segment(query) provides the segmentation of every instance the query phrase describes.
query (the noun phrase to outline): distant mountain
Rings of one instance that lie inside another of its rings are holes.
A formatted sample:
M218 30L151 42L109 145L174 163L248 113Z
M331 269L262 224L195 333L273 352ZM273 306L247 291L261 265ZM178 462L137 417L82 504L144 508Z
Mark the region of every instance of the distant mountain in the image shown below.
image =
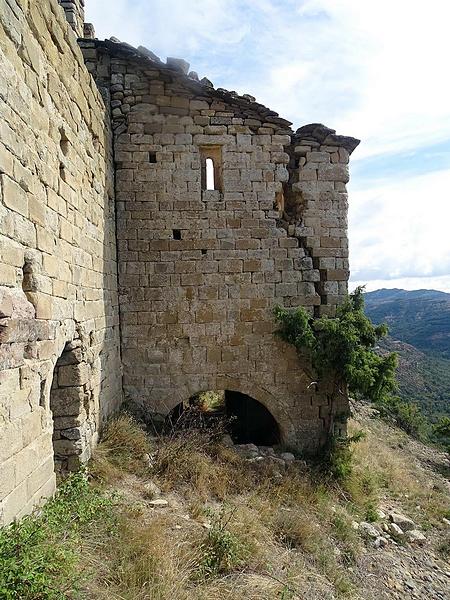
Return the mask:
M365 294L365 312L375 324L387 323L391 334L379 344L381 353L396 351L399 357L399 366L397 377L399 384L399 394L404 400L418 403L429 418L435 420L444 415L450 415L450 294L432 290L409 291L398 289L383 289Z
M366 312L373 322L378 323L384 322L388 324L392 338L408 343L425 352L434 352L438 357L450 358L450 294L433 290L425 290L409 291L398 289L383 289L365 294Z

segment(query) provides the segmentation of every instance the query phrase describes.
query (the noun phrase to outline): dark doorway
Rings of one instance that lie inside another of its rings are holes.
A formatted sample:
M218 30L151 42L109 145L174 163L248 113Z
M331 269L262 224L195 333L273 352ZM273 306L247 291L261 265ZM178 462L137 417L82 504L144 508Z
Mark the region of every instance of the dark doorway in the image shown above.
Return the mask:
M252 443L259 446L272 446L280 443L280 434L278 425L271 413L259 402L247 395L239 392L225 391L225 397L226 413L230 423L230 434L234 442L240 444Z

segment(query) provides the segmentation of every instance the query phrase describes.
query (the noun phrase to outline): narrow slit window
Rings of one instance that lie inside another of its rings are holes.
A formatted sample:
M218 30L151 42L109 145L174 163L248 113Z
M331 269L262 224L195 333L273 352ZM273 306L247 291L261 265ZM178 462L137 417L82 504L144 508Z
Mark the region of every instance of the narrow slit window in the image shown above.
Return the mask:
M149 162L153 164L157 162L157 159L156 152L150 152L149 155Z
M214 166L214 162L212 158L207 158L206 161L206 189L209 190L215 190L215 179Z
M181 234L181 230L177 229L173 229L173 239L176 240L181 240L182 238Z

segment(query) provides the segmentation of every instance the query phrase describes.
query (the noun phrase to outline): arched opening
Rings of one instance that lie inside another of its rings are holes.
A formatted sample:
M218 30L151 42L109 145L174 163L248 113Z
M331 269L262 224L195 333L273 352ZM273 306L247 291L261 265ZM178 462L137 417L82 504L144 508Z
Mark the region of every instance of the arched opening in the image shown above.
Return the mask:
M166 426L171 429L206 428L212 427L219 421L225 424L225 428L235 444L254 444L258 446L273 446L279 444L281 440L280 429L274 417L264 405L246 394L229 390L214 391L210 390L192 396L188 401L177 405L166 418Z
M215 181L214 170L215 170L214 166L214 162L212 158L207 158L206 161L206 189L209 190L215 190Z
M86 413L84 405L85 392L81 380L81 373L85 364L80 361L81 348L78 341L67 343L54 368L52 384L50 392L50 408L53 418L53 443L55 472L62 477L71 471L75 471L81 466L81 456L84 448L83 437L83 425L86 419Z

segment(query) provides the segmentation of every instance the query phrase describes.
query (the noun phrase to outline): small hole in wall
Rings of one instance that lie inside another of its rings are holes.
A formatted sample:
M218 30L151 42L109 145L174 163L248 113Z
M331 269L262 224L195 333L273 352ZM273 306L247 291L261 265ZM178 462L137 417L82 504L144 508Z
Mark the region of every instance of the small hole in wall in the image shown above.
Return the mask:
M207 250L206 249L202 249L201 252L202 255L206 255L207 254Z
M35 287L33 275L33 267L31 261L26 259L22 268L22 291L27 292L35 291Z
M45 384L46 384L45 380L42 380L40 384L40 401L39 403L40 407L46 408L45 407Z
M298 169L300 165L300 158L298 157L297 156L294 160L294 168Z
M60 177L63 181L66 181L66 172L65 167L63 163L60 163L59 169Z
M69 152L70 144L66 134L64 130L65 129L61 127L59 130L60 138L60 147L62 152L64 156L67 156L68 152Z
M149 155L149 162L152 163L156 163L157 161L156 153L154 152L150 152Z
M177 229L174 229L173 232L173 239L176 240L180 240L182 239L181 234L181 230Z

